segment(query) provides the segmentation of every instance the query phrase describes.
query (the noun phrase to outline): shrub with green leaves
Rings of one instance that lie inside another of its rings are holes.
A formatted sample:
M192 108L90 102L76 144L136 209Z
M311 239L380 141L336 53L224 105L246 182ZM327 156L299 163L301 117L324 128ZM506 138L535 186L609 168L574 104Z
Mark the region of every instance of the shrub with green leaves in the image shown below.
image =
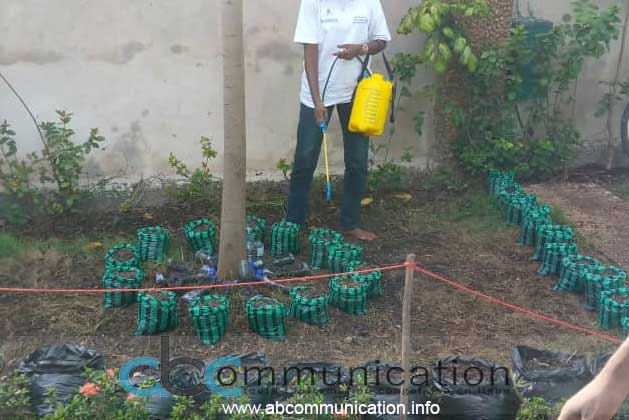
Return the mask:
M552 404L541 398L538 397L530 399L524 399L519 412L515 420L555 420L560 414L563 402Z
M7 419L31 419L36 418L31 408L30 395L30 380L26 375L17 374L0 378L0 418Z
M616 6L602 9L590 0L577 0L572 2L573 12L548 32L532 35L522 26L514 28L510 38L503 44L481 51L476 72L466 74L462 89L467 102L462 105L449 104L447 112L461 134L455 148L456 155L464 167L475 173L481 173L492 169L516 171L521 178L549 176L562 170L574 159L581 136L570 113L566 112L575 102L574 88L588 60L600 58L608 51L610 42L618 37L620 9ZM530 99L521 96L525 70L533 65Z
M485 0L458 0L454 1L440 0L423 0L418 7L411 8L403 18L398 28L398 33L407 34L417 30L428 35L427 36L421 56L424 61L431 64L437 73L445 73L455 59L466 69L471 72L476 71L478 64L478 58L474 52L460 24L460 17L486 16L490 10Z
M98 149L105 138L99 135L98 129L92 129L88 138L85 142L78 144L74 141L75 132L70 126L72 114L65 111L57 111L58 121L52 122L45 122L40 125L42 148L39 152L28 153L22 158L18 157L18 149L16 139L16 133L6 121L0 123L0 185L5 194L9 195L9 200L1 200L0 217L6 218L10 224L23 224L33 217L43 208L44 213L58 215L74 208L81 196L82 192L79 183L83 168L88 156L94 149ZM34 182L35 175L44 188L36 188Z
M73 139L75 132L70 126L73 114L63 111L57 111L58 122L45 122L40 125L44 134L45 142L42 152L42 157L48 164L48 168L40 170L40 182L45 183L53 183L57 187L55 200L49 204L54 213L60 213L75 206L80 194L79 181L87 157L93 149L100 149L100 144L106 139L99 135L98 129L91 129L88 140L81 144L75 144Z
M18 150L15 137L16 133L5 119L0 125L0 186L9 199L3 200L0 206L0 217L6 218L9 223L20 225L26 223L28 219L26 209L39 207L41 203L41 197L37 190L31 182L35 172L35 165L38 160L37 154L33 153L21 159L17 156Z
M217 152L214 148L210 139L206 137L201 137L200 141L201 147L201 159L200 168L192 169L186 164L180 160L171 152L169 156L169 164L175 170L176 174L186 180L185 185L176 188L174 194L177 199L183 202L200 202L207 201L212 196L220 196L217 188L219 184L216 179L212 176L210 165L211 161L216 158Z
M73 398L66 404L61 404L57 406L53 414L46 417L47 420L141 420L148 418L150 414L145 405L146 399L128 396L117 380L117 371L111 370L97 371L86 370L86 383ZM54 395L54 389L50 388L50 394Z

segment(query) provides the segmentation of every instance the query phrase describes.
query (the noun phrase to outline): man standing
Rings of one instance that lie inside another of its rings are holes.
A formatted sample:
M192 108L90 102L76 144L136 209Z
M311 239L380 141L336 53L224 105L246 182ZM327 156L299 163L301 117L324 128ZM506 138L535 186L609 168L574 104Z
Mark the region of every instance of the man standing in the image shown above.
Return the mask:
M300 98L301 106L297 137L297 144L291 177L286 221L304 225L308 211L310 187L320 154L323 136L321 124L329 122L332 112L336 108L343 133L345 167L343 197L339 223L346 236L359 240L370 241L376 238L374 234L360 228L361 201L367 187L369 139L365 136L350 132L348 128L352 105L352 98L363 66L357 57L377 54L385 49L391 37L381 5L379 0L302 0L294 40L304 45L304 68ZM332 66L337 56L339 59L331 73ZM323 91L329 76L327 90Z

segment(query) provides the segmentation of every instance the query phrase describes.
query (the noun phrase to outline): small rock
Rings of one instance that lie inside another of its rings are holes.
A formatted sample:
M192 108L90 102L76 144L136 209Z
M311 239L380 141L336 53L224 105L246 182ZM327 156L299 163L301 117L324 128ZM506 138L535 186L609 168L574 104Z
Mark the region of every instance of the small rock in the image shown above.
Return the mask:
M350 336L348 337L346 337L344 341L348 344L351 344L353 340L354 339Z

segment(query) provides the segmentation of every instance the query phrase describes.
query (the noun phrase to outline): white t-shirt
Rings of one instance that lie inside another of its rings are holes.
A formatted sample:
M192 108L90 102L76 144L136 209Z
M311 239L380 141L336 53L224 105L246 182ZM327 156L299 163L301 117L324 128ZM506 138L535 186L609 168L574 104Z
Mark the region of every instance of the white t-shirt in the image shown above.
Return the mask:
M318 44L319 58L319 84L320 94L323 95L324 86L332 65L336 57L334 53L338 52L338 45L347 44L363 44L376 40L390 41L391 37L380 0L302 0L294 38L294 42L306 44ZM360 62L356 59L351 61L339 59L334 69L325 93L324 104L328 106L350 102L362 68ZM305 70L302 75L301 102L308 107L314 108L313 102Z

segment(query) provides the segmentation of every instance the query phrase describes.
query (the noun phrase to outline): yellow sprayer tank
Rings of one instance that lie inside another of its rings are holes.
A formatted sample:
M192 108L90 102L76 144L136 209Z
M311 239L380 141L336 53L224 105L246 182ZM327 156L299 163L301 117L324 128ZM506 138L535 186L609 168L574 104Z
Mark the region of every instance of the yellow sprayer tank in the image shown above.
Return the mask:
M375 73L370 77L364 78L359 82L356 93L349 124L349 131L359 133L369 136L381 136L384 132L386 122L390 107L393 88L393 82L387 80L380 74Z

